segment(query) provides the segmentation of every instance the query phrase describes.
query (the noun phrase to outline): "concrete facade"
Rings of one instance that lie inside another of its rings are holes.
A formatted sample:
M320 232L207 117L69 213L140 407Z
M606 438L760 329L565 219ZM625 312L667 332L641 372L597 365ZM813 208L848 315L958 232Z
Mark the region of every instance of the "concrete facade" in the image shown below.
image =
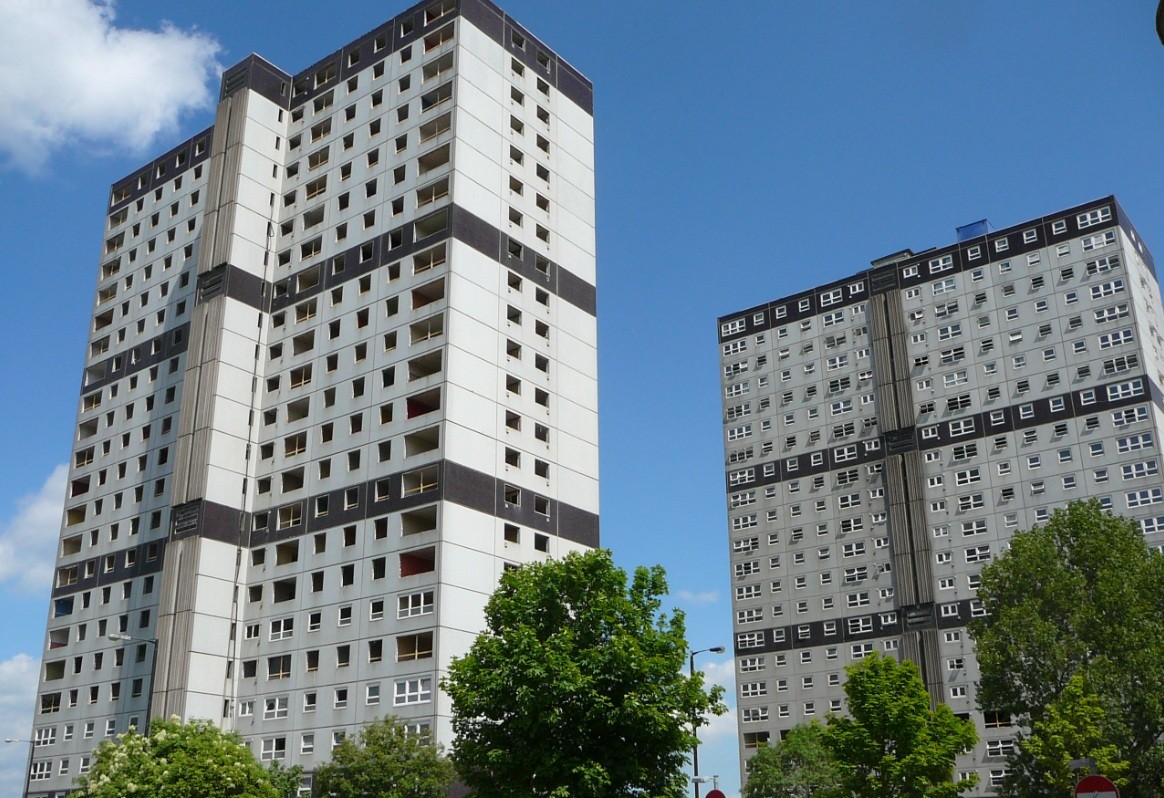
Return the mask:
M153 717L208 718L242 734L259 758L316 768L334 744L369 720L391 712L451 743L450 705L437 686L452 658L465 652L482 626L482 609L504 569L598 545L598 484L593 122L590 82L488 0L440 0L415 6L294 76L253 55L225 73L214 125L112 187L37 703L28 796L62 795L87 768L95 745Z
M874 650L917 662L933 699L976 722L981 743L957 763L958 775L979 774L978 795L994 795L1015 737L1009 719L979 712L975 695L978 670L965 624L981 610L975 598L980 569L1018 530L1032 527L1073 499L1096 497L1114 512L1138 519L1150 545L1164 544L1164 490L1159 472L1164 366L1160 295L1152 257L1113 196L997 231L982 223L961 228L958 243L920 253L897 252L849 278L720 318L726 485L731 553L741 768L756 747L795 725L844 711L844 666Z

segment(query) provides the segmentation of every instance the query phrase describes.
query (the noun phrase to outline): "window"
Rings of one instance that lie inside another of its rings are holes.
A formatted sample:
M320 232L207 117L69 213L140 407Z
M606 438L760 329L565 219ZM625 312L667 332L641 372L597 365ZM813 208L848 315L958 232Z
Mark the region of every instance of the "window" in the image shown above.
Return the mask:
M948 277L941 280L935 281L932 285L932 294L935 296L940 295L955 290L956 286L956 278L952 277Z
M1077 215L1077 225L1080 230L1099 224L1110 221L1112 217L1112 213L1110 205L1101 208L1093 210Z
M1113 412L1112 417L1113 424L1118 427L1146 420L1148 416L1146 407L1140 406L1138 407L1125 409Z
M1114 294L1123 292L1125 289L1124 279L1118 278L1110 281L1092 286L1090 289L1091 298L1094 300L1114 295Z
M965 561L968 563L974 563L988 560L992 557L989 544L982 545L968 548L964 551Z
M1164 488L1157 488L1148 489L1130 492L1126 493L1126 504L1129 509L1144 506L1152 505L1164 501Z
M1087 237L1082 240L1082 251L1087 252L1099 248L1110 245L1115 243L1116 237L1114 230L1111 230Z
M394 686L394 697L393 702L394 706L410 705L430 702L432 698L432 678L427 676L423 677L406 679L397 681Z
M290 678L291 674L291 654L268 657L267 664L267 679L275 679Z
M1107 385L1107 396L1110 401L1116 401L1142 395L1144 394L1144 388L1142 379L1136 379L1114 384Z
M1125 344L1131 343L1134 339L1134 334L1132 328L1127 328L1116 332L1101 334L1098 338L1098 345L1101 350Z

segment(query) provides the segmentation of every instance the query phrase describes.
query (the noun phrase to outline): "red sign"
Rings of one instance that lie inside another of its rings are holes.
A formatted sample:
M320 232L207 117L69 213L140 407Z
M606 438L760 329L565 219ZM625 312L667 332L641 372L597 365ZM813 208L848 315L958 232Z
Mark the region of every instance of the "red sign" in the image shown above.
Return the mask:
M1099 775L1089 775L1082 779L1076 786L1074 795L1078 798L1119 798L1119 793L1115 784L1107 778Z
M726 798L725 794L721 790L713 789L707 793L706 798Z

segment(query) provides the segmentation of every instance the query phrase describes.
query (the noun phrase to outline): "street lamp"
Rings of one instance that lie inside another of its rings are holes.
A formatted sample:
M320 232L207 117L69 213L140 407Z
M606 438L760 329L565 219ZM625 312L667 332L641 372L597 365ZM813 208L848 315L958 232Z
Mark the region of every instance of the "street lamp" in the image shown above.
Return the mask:
M107 639L116 642L136 642L152 644L153 648L150 677L149 692L147 696L146 716L144 726L144 734L148 736L151 722L152 702L157 670L157 658L158 640L154 638L140 638L122 633L112 633L107 635Z
M29 746L25 771L24 786L24 794L30 792L28 788L30 783L32 759L34 747L33 740L18 738L5 738L4 742L8 744L23 743Z
M694 796L698 798L700 793L699 786L701 782L699 778L698 753L698 717L692 717L692 726L694 742L692 753ZM692 651L689 660L689 675L694 678L695 670L695 658L697 654L708 652L712 653L721 654L725 652L724 646L715 646L713 647Z

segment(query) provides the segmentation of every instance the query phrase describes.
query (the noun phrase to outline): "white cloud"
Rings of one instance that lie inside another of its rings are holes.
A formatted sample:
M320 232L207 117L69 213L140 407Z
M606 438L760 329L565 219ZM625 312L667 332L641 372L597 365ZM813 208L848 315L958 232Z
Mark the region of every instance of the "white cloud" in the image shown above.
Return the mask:
M720 662L714 662L702 664L699 669L703 671L706 682L723 686L730 697L734 689L735 683L735 666L733 658Z
M705 685L714 684L724 688L724 702L728 707L728 712L720 716L711 716L706 719L707 725L700 728L699 735L702 741L710 743L726 737L732 737L736 734L735 693L735 679L734 660L730 658L721 662L705 662L700 665L704 678Z
M725 714L711 717L707 720L707 725L699 727L699 736L701 743L713 744L718 740L735 738L737 733L736 713L734 708L730 708Z
M715 603L718 599L718 593L714 591L695 592L684 589L680 589L675 592L675 597L681 601L691 604L708 604Z
M215 98L208 83L220 72L215 57L220 48L216 41L204 33L180 30L166 22L156 31L116 27L113 0L0 0L0 137L0 153L25 170L38 170L56 148L80 144L99 150L127 150L135 155L148 148L159 134L173 134L182 113L209 106Z
M33 707L39 668L37 661L25 654L18 654L0 663L0 739L28 740L30 735ZM16 742L9 744L0 743L0 794L16 796L22 793L29 749L27 743Z
M38 492L18 498L16 516L0 522L0 584L7 583L24 590L42 591L49 587L54 564L56 545L58 540L67 478L67 466L57 465Z

